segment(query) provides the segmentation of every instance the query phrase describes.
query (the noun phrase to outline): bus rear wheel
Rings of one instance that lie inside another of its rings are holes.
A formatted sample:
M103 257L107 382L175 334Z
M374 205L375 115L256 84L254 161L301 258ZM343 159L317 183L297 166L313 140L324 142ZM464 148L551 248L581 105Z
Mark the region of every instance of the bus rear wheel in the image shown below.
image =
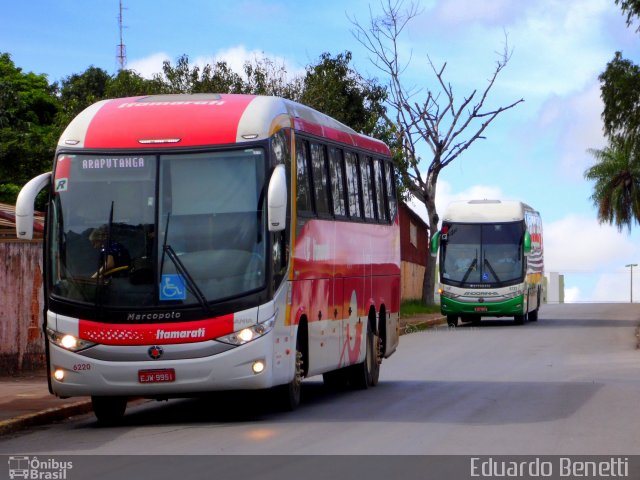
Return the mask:
M350 383L356 388L361 389L366 389L377 385L379 380L380 366L380 341L378 336L374 332L370 321L367 324L366 349L365 360L361 364L354 365L351 369Z
M113 425L121 422L125 412L127 404L127 397L109 396L92 396L91 398L93 411L99 423L103 425Z

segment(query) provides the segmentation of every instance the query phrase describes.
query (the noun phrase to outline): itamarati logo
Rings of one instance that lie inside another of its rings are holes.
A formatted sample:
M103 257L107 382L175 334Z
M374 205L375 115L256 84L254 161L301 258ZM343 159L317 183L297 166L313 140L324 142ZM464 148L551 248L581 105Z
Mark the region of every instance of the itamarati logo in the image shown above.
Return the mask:
M20 456L9 456L8 462L9 478L13 480L18 478L40 480L64 480L70 478L68 475L68 470L72 470L73 466L71 461L60 461L53 458L39 459L38 457Z

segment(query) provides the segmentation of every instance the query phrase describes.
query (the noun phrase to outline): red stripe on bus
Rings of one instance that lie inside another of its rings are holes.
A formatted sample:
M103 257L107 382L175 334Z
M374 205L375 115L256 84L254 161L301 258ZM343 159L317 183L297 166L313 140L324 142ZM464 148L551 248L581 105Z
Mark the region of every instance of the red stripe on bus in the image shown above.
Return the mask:
M233 313L209 319L176 323L136 324L110 324L81 319L79 321L79 337L84 340L107 345L144 345L165 344L192 343L210 340L232 333L234 329Z

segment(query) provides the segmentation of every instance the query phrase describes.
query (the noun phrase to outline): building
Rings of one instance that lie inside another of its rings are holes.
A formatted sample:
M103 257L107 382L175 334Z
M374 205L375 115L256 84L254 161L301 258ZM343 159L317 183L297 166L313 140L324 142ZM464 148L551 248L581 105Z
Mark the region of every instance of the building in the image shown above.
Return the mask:
M34 227L34 237L40 237L29 242L16 239L15 218L15 207L5 204L0 204L0 306L0 372L11 374L44 368L44 340L42 330L43 319L42 252L42 236L44 220L42 215L37 215Z
M428 261L430 261L428 227L426 223L408 206L401 202L399 211L400 215L401 249L401 300L421 299L426 266Z

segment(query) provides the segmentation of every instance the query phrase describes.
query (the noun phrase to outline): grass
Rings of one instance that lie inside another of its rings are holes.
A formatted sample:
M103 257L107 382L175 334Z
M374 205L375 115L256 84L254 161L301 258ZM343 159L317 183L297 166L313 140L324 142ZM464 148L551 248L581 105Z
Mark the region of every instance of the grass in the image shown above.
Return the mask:
M425 306L420 300L410 300L408 301L402 301L400 308L400 313L401 317L408 317L423 314L436 313L440 313L440 305Z

